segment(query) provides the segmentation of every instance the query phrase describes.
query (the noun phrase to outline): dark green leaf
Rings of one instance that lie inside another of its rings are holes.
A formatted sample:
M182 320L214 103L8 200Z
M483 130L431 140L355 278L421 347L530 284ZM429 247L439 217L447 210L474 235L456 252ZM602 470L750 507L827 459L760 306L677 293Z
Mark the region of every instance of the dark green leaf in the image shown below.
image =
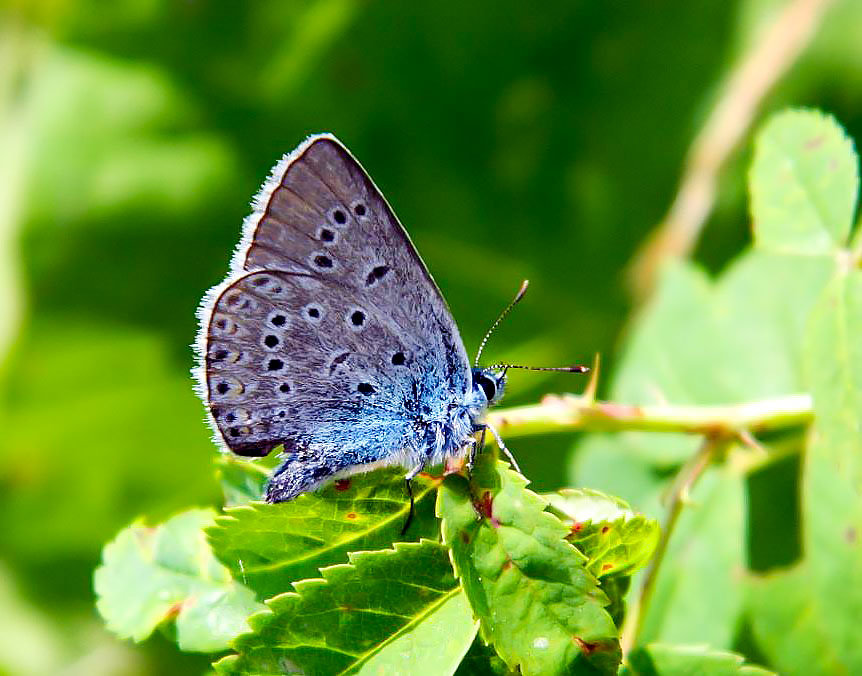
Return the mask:
M291 501L277 504L256 503L227 509L208 532L215 553L231 570L236 578L255 590L261 600L289 590L293 581L319 576L318 568L347 561L348 552L383 548L400 539L438 538L439 526L434 514L434 502L437 480L418 476L414 482L415 514L408 532L401 536L401 531L407 518L409 505L402 471L389 469L355 476L347 480L332 483L316 493L304 494Z
M267 602L268 610L251 618L252 633L242 635L233 642L237 653L216 663L217 672L227 674L280 674L301 671L307 674L366 673L366 669L379 673L414 673L419 664L430 673L453 673L475 637L476 625L453 574L447 547L424 539L421 543L397 543L393 549L349 554L350 563L332 566L321 570L323 578L303 580L294 584L296 592L282 594ZM442 635L448 640L444 649L440 644Z

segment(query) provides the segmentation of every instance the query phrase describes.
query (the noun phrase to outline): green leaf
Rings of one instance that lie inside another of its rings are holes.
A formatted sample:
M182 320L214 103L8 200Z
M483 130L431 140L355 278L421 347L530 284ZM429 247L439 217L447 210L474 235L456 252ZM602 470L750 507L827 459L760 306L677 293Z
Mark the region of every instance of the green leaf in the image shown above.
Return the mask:
M644 618L640 637L642 643L657 641L680 643L706 642L718 648L728 648L733 645L736 625L743 608L743 592L739 581L746 564L744 550L745 530L743 480L731 467L718 467L702 477L692 492L690 502L683 510L674 529L656 581L651 604Z
M557 673L575 669L592 669L601 673L615 673L620 657L616 628L604 607L609 601L598 588L597 581L585 568L586 558L565 540L569 530L555 517L546 511L547 502L526 488L527 480L487 453L480 456L469 481L461 475L447 476L439 492L437 511L443 520L443 539L451 547L453 562L474 612L481 622L483 638L492 644L511 669L519 667L523 674Z
M278 453L274 453L262 458L246 458L226 453L218 456L215 461L224 496L225 507L233 507L243 505L253 501L259 501L263 497L267 480L273 468L277 466L280 461Z
M308 674L365 673L373 666L376 673L410 673L416 660L430 673L453 673L475 637L476 627L453 573L447 547L424 539L419 543L397 543L393 549L350 553L349 562L321 569L322 579L303 580L294 584L296 591L280 595L267 602L268 610L251 618L252 633L239 636L232 644L238 654L222 659L215 665L218 672L228 674L279 674L300 671Z
M105 546L102 565L95 571L94 582L98 609L110 630L122 637L141 641L149 636L158 625L175 619L177 640L180 649L188 651L213 652L226 649L231 638L248 629L247 616L263 607L255 602L253 592L233 581L228 571L215 560L206 542L202 529L213 523L212 510L194 509L175 516L153 529L138 522L122 531L115 540Z
M456 594L449 596L433 614L410 631L396 638L367 660L356 673L370 676L376 674L454 674L457 670L474 641L480 625L474 618L466 594L460 589Z
M760 247L778 252L806 254L827 254L845 245L852 225L859 185L858 161L851 141L834 118L814 110L790 110L773 116L758 135L749 179L751 198L751 212L756 243Z
M660 531L658 521L633 512L626 502L591 489L562 489L556 493L543 495L555 513L570 530L569 540L589 559L587 569L597 577L613 574L631 574L647 563L658 542Z
M822 605L830 606L831 601L812 593L812 573L808 564L802 563L791 569L749 578L747 587L748 595L747 600L748 616L758 648L768 657L771 664L780 674L804 676L808 674L829 675L842 675L850 673L839 655L829 634L830 628L821 621L824 612L828 613L830 608L820 609Z
M713 650L704 645L677 645L653 643L632 653L628 658L629 664L619 673L623 676L768 676L773 673L760 667L744 664L745 660L742 656L734 653Z
M727 404L806 391L801 365L802 341L806 317L833 272L833 260L821 257L783 255L752 250L736 260L715 284L693 264L677 263L666 268L656 294L634 324L612 383L609 399L627 404ZM627 432L610 437L627 451L661 466L672 466L693 455L699 442L693 435Z
M862 644L859 640L859 619L862 615L862 272L853 270L838 276L826 290L811 319L807 360L815 411L815 421L804 459L802 484L803 542L811 577L807 589L820 601L812 608L828 635L831 646L849 673L862 672Z
M492 646L486 644L481 637L477 636L455 673L458 676L505 676L509 674L516 674L519 672L510 670L496 652Z
M402 538L401 531L408 516L409 505L402 471L387 469L352 477L348 480L335 482L314 493L301 495L292 501L277 504L255 503L225 510L225 515L217 519L215 527L208 529L209 539L218 558L230 568L236 578L256 591L259 599L265 599L289 590L293 581L319 576L318 568L347 561L348 552L383 548ZM433 510L437 481L420 476L414 481L415 513L409 529L402 537L407 540L438 539L439 526Z

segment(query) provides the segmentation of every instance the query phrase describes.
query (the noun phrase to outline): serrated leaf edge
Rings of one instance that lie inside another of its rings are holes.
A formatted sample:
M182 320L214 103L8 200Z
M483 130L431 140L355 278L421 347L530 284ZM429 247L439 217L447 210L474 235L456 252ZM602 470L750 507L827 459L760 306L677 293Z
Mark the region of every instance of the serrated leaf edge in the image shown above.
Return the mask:
M349 546L351 542L358 540L395 522L403 522L409 508L409 502L403 502L400 508L367 530L356 531L341 539L331 541L328 545L308 550L306 554L287 559L280 559L276 562L244 568L244 573L274 572L312 559L334 550ZM239 512L255 513L260 506L269 504L261 501L254 501L248 504L226 508L223 514L216 517L213 525L204 529L209 544L216 550L214 541L219 531L231 522L238 523L240 520L232 515ZM415 502L420 502L430 492L437 489L437 484L429 483L425 491L417 491L414 496ZM399 501L382 498L370 497L361 500L397 503ZM299 503L313 497L307 494L296 497L295 502ZM315 517L324 522L341 523L336 520L325 517ZM348 559L353 552L348 552ZM326 567L318 569L323 571Z
M291 583L296 591L282 593L264 601L266 608L249 616L247 621L251 630L236 637L230 644L232 649L237 650L235 642L245 637L257 634L265 625L261 625L269 616L275 616L276 612L272 607L289 598L303 598L303 588L327 585L330 581L325 577L299 580ZM412 619L393 635L364 653L346 670L339 672L339 676L353 673L373 656L381 651L384 647L407 633L418 624L419 618L426 618L457 594L464 591L458 583L452 590L447 591L421 614ZM429 544L450 549L447 545L422 537L419 542L401 542L393 543L392 547L379 550L362 550L348 553L348 563L335 564L319 568L323 576L330 571L355 568L357 560L373 555L393 555L404 549L411 548L419 548ZM222 658L215 663L227 665L240 657L237 653ZM280 644L286 647L313 646L306 642L301 644ZM336 650L330 646L319 644L329 650ZM345 652L352 658L357 656Z

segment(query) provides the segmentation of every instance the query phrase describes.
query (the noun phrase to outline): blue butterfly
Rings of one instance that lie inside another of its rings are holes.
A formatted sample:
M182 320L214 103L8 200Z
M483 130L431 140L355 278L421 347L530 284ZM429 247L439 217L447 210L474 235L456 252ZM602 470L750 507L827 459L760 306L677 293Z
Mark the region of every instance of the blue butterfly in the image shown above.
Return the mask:
M254 211L247 219L227 279L207 293L199 309L198 366L195 375L216 436L230 451L243 456L264 456L281 445L284 459L267 483L266 501L287 501L332 479L389 465L406 467L407 485L423 468L469 452L471 461L488 425L481 420L487 407L499 401L505 391L506 364L486 368L472 367L447 304L401 224L376 186L350 152L332 135L312 136L277 164L254 201ZM524 294L526 283L510 307Z

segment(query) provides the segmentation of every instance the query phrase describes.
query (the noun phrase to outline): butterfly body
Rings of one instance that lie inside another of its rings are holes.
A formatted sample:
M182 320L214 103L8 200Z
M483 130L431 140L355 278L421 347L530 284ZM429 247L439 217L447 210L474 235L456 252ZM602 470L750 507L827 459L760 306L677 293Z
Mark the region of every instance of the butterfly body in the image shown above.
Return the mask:
M394 213L358 162L333 136L321 135L310 138L278 164L257 198L226 280L207 294L200 308L198 387L220 445L239 455L263 456L281 445L285 459L269 481L266 498L273 502L290 499L334 478L391 464L404 466L410 478L423 468L471 449L485 409L503 394L504 376L490 369L471 369L456 326L443 298Z

